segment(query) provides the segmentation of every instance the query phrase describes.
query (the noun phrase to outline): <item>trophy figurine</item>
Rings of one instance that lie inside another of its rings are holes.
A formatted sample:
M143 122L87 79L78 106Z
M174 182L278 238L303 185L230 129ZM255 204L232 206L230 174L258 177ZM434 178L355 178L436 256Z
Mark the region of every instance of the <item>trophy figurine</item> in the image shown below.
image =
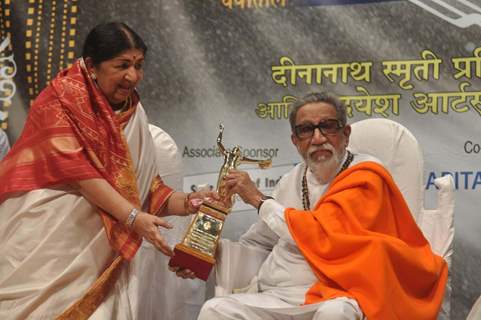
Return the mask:
M174 255L169 262L169 266L185 268L192 270L198 278L206 281L215 262L215 255L217 246L224 223L225 218L230 212L234 201L233 197L227 197L226 191L224 185L224 178L228 173L230 169L235 169L241 164L245 163L256 164L262 169L270 167L272 162L271 159L251 159L243 156L240 147L236 146L230 150L226 149L222 143L222 137L224 126L220 123L217 141L217 145L224 157L224 162L219 172L216 189L217 192L220 196L220 200L211 200L203 202L188 229L181 243L177 244L174 249Z

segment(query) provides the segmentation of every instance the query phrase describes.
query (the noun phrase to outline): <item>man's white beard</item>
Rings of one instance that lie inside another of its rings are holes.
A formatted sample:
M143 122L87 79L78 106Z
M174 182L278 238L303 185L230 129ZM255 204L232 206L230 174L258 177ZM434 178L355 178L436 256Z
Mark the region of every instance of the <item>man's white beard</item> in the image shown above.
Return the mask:
M319 183L324 184L328 183L335 177L342 158L334 148L333 146L325 142L322 146L313 146L309 147L307 154L307 163L309 168ZM328 150L332 152L332 156L328 157L324 155L322 155L315 157L310 155L317 150Z

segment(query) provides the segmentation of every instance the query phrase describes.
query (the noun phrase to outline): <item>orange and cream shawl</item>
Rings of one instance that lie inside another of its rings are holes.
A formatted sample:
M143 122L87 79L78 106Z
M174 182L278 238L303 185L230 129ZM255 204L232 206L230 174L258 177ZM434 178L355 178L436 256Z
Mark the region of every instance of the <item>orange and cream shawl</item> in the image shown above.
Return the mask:
M388 172L380 165L373 162L364 162L342 172L332 183L329 189L319 201L312 212L301 211L290 208L285 211L286 220L290 231L300 250L311 266L319 281L307 291L305 303L310 304L341 296L356 298L368 320L421 319L436 319L443 298L448 272L446 261L432 252L429 244L416 224L402 195Z

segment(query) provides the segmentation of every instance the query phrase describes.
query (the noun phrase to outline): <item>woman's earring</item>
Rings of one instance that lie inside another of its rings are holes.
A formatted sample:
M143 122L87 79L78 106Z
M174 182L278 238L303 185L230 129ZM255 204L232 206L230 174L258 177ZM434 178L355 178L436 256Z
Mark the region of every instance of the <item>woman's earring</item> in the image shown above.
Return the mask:
M94 80L96 80L96 74L95 73L91 73L91 78Z

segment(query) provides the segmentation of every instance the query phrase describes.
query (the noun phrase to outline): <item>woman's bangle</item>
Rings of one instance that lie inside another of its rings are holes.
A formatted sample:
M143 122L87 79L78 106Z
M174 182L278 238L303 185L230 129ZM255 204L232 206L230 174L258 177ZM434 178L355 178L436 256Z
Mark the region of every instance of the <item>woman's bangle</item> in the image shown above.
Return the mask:
M130 229L132 228L136 218L139 212L136 208L133 208L130 212L125 222L125 225Z
M184 208L185 212L189 214L193 213L190 209L190 196L192 195L192 191L191 193L186 194L184 201Z

